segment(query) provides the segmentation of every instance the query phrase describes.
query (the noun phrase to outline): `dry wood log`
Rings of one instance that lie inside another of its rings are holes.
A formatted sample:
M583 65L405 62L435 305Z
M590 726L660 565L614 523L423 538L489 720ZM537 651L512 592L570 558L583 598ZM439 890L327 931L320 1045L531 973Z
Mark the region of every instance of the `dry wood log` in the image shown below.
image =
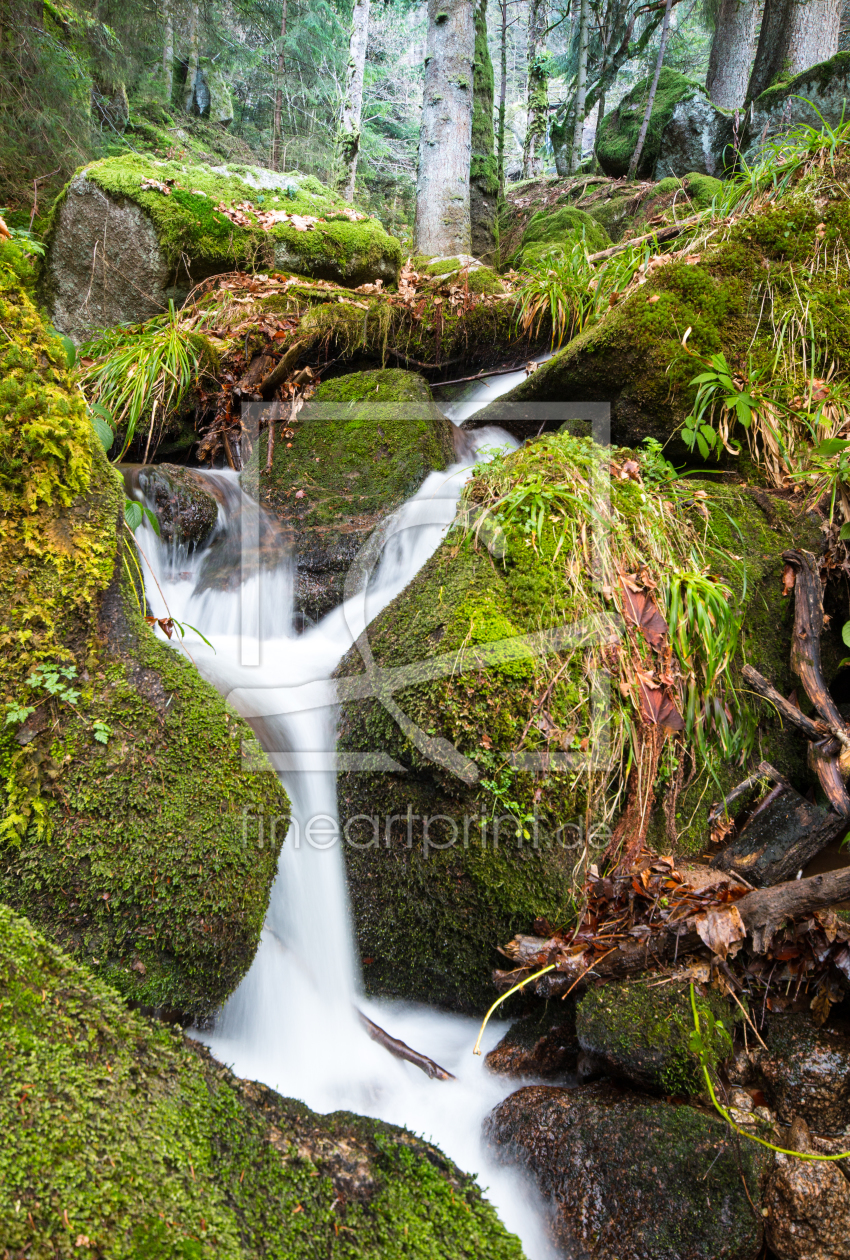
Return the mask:
M454 1076L427 1057L414 1050L401 1041L392 1037L371 1020L363 1012L356 1010L363 1026L371 1039L384 1048L395 1057L409 1062L420 1068L430 1079L447 1080L456 1080Z
M825 908L850 898L850 867L802 879L793 880L768 888L758 889L736 902L737 909L749 933L761 932L765 927L779 925L788 918L802 916L816 910Z

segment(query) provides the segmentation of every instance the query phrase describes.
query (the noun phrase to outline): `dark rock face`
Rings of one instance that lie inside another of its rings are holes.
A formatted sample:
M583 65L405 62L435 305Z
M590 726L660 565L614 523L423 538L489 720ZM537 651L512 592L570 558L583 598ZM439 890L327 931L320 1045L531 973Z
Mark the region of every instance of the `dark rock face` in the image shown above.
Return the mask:
M158 519L163 540L191 550L199 548L208 540L216 525L218 517L218 504L205 486L202 478L188 469L168 464L162 464L139 470L138 482L145 495L153 501L155 513Z
M765 1037L769 1051L760 1051L758 1067L782 1123L789 1124L795 1116L803 1117L813 1132L820 1134L841 1133L850 1123L850 1039L825 1028L817 1029L806 1016L790 1014L773 1016Z
M486 1055L485 1064L491 1073L512 1077L561 1078L577 1071L580 1048L576 1034L574 1010L568 1009L564 1011L546 1012L541 1016L533 1014L514 1023L498 1044Z
M550 1230L559 1249L572 1260L718 1260L755 1260L759 1253L763 1226L748 1203L742 1182L742 1172L751 1198L758 1203L759 1183L768 1159L751 1143L742 1143L740 1173L724 1123L687 1107L674 1107L601 1083L571 1089L530 1085L504 1100L485 1121L485 1136L494 1157L501 1163L525 1168L534 1178L551 1211Z
M850 1249L850 1184L836 1162L810 1161L777 1155L764 1194L767 1240L773 1251L783 1260L845 1260ZM826 1144L811 1141L804 1121L798 1118L791 1127L789 1149L804 1151L824 1148ZM823 1149L823 1153L836 1153L840 1144L835 1143L836 1151Z

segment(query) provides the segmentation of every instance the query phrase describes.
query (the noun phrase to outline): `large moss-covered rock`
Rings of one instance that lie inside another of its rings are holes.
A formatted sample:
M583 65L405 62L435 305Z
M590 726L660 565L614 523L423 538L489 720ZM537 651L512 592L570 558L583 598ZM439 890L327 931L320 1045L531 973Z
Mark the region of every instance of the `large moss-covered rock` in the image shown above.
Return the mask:
M515 263L529 265L555 249L568 254L574 242L581 242L590 254L605 249L611 242L611 238L603 227L587 212L566 206L551 212L539 211L530 221L523 234L521 249Z
M658 179L678 175L685 170L712 177L719 177L734 167L737 156L733 143L734 114L715 105L706 95L696 93L677 102L662 132L654 175Z
M91 163L77 172L56 204L48 233L42 280L43 295L55 325L74 339L116 323L141 321L168 307L169 299L182 300L193 284L210 275L242 268L275 268L352 285L395 278L401 261L401 246L376 220L360 214L312 177L293 172L282 175L261 167L190 165L132 154Z
M825 122L832 129L847 121L847 102L850 97L850 52L844 50L826 61L816 64L793 78L770 87L753 101L745 116L746 132L743 146L745 160L751 163L765 139L770 140L802 123L820 131Z
M611 113L602 120L597 131L596 154L600 166L607 176L621 177L627 174L645 112L652 76L638 82ZM662 67L648 127L636 174L640 179L652 178L661 147L662 135L678 104L705 92L704 87L697 81L667 67Z
M0 1115L4 1135L0 1164L0 1242L8 1253L38 1260L107 1257L111 1260L241 1260L416 1257L420 1260L461 1260L472 1255L490 1260L523 1260L519 1242L505 1230L475 1184L434 1147L393 1126L341 1112L323 1117L259 1084L240 1080L197 1045L128 1011L121 998L6 908L0 906Z
M590 851L601 851L607 835L599 820L617 813L606 794L617 781L628 719L619 683L609 678L610 712L592 680L602 661L587 642L564 648L546 635L590 618L606 619L613 607L589 578L581 527L593 518L579 496L572 504L562 488L591 484L607 454L586 440L551 435L483 468L467 489L463 520L411 583L368 629L371 655L387 676L388 700L354 697L341 704L338 745L343 753L380 754L398 769L340 774L338 793L353 914L370 990L478 1011L489 1005L494 948L544 914L552 924L566 922L572 903L571 888L591 817ZM780 687L790 690L789 649L793 609L781 596L782 552L795 536L817 546L818 522L797 522L787 505L764 496L772 524L757 499L738 487L688 482L677 490L616 479L611 486L615 556L655 554L659 583L673 569L690 570L692 544L729 585L744 630L739 650ZM744 741L739 754L697 760L697 772L685 782L685 749L670 745L650 834L668 851L700 852L707 841L707 807L747 773ZM798 783L807 783L804 742L762 717L760 753ZM475 513L495 495L516 502L527 489L524 509L484 521L475 544ZM739 724L752 735L755 716L744 695L728 696ZM342 681L364 673L361 653L353 648L338 667ZM608 740L614 752L609 770L586 754ZM412 726L402 731L392 705L397 705ZM725 676L731 685L741 682L737 664ZM616 654L604 667L618 678ZM660 532L651 538L642 532L654 521ZM528 514L542 502L542 523Z
M423 377L396 368L349 374L324 382L299 416L291 441L277 438L271 471L266 473L267 448L265 435L257 447L258 454L243 476L245 489L278 518L293 548L298 574L296 605L310 619L316 620L342 601L345 577L357 552L380 521L414 493L431 470L445 468L453 456L453 428L431 400L431 392ZM257 492L257 457L261 471Z
M704 1092L705 1084L700 1064L689 1047L694 1027L689 986L680 984L651 987L651 982L643 981L632 985L604 985L589 991L579 1002L576 1015L577 1036L583 1050L594 1057L609 1074L626 1079L636 1086L670 1095L690 1095ZM731 1028L734 1022L729 1002L710 990L707 996L695 997L709 1066L713 1072L732 1052Z
M850 269L841 249L850 232L850 208L842 184L850 168L841 154L834 169L805 180L784 196L740 217L718 245L706 244L696 255L677 256L651 272L644 285L635 288L596 324L588 328L494 405L477 413L465 427L500 422L522 439L539 432L540 420L530 416L514 425L504 419L504 402L610 402L612 439L634 446L648 436L667 443L679 429L692 404L696 390L690 383L704 368L706 358L723 351L730 366L749 375L760 373L760 385L786 403L803 390L806 378L801 353L777 361L776 350L799 306L798 276L803 278L812 326L839 370L850 362ZM818 261L824 249L835 250L837 270L827 273ZM774 299L770 314L761 317L761 294L768 283ZM676 460L687 454L685 447L674 441L667 450ZM688 329L687 351L681 344Z
M552 1239L564 1257L591 1256L596 1260L752 1260L760 1254L762 1223L750 1204L759 1202L760 1182L769 1158L750 1142L741 1142L736 1153L723 1121L685 1106L675 1107L599 1083L568 1090L551 1086L527 1086L505 1099L490 1115L484 1125L490 1151L503 1163L530 1173L549 1209Z
M47 330L10 266L10 246L0 249L0 320L6 333L0 394L0 504L4 520L0 543L0 675L5 711L0 743L3 812L0 827L0 899L27 914L47 935L81 956L136 1002L201 1018L211 1013L244 975L256 950L288 811L286 796L273 775L242 773L241 745L252 733L188 662L145 626L130 575L137 572L132 541L122 525L124 494L121 478L108 463L65 365L65 349ZM281 817L277 844L258 847L256 825L249 821L263 809Z

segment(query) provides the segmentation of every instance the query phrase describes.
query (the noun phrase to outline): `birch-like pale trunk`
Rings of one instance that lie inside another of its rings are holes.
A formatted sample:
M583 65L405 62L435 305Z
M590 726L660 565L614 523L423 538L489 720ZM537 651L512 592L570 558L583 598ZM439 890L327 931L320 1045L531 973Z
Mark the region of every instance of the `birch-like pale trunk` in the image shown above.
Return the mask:
M199 3L195 0L189 7L188 34L188 64L184 98L184 108L187 112L191 112L195 94L195 86L199 65Z
M166 3L164 10L165 18L165 24L163 54L163 71L164 93L166 104L171 101L173 86L174 40L174 30L172 13L170 4Z
M361 136L361 120L370 6L370 0L355 0L351 30L345 94L337 140L338 190L347 202L354 201L356 172Z
M635 148L630 163L627 177L631 182L635 177L650 120L655 97L666 50L669 35L672 0L666 0L658 57L645 112Z
M497 132L497 160L500 197L504 198L505 180L505 165L504 161L505 143L506 97L507 89L507 8L508 0L500 0L501 6L500 63L500 87Z
M527 77L527 121L523 152L523 178L532 178L542 173L543 163L540 151L545 140L548 123L548 77L545 70L547 24L548 20L547 0L530 0L528 30L527 55L528 72Z
M272 170L280 171L280 157L282 141L282 121L283 79L285 60L284 46L287 26L287 0L283 0L280 37L277 62L275 89L275 98L273 122L272 155Z
M723 108L734 109L742 106L746 95L748 78L755 44L758 9L757 0L722 0L712 42L706 86L709 97L714 104Z
M833 56L837 52L843 0L766 0L755 59L747 91L747 101L753 100L778 80L793 77L812 66Z
M429 256L451 256L471 251L470 180L473 88L474 20L472 0L428 0L428 21L422 117L419 143L415 235L416 251Z
M585 117L587 86L587 72L589 33L589 0L581 0L579 36L579 55L577 77L576 111L570 165L570 173L575 173L580 165L582 158L582 143Z

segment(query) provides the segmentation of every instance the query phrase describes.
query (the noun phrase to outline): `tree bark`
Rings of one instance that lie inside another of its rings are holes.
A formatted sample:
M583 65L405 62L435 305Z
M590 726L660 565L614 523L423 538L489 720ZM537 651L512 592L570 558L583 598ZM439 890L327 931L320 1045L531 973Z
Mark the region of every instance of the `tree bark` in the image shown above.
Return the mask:
M747 91L747 100L751 101L776 82L789 79L816 64L833 56L837 50L843 0L766 0L755 60Z
M497 144L497 154L499 189L500 196L504 198L505 182L505 165L504 161L505 143L505 129L507 82L507 8L508 0L501 0L500 84Z
M657 62L644 116L635 149L632 155L627 177L629 181L634 180L647 132L667 45L669 34L669 25L672 0L666 0Z
M184 98L184 107L187 113L192 111L195 95L195 87L199 64L199 3L195 0L189 7L188 36L188 64Z
M736 109L742 105L746 96L748 76L755 43L758 8L757 0L722 0L712 43L706 85L707 92L713 103L723 108Z
M287 0L283 0L282 9L281 25L276 74L273 126L272 157L272 170L280 171L281 156L283 84L283 77L285 61L285 53L284 49L287 24Z
M579 54L577 74L577 87L575 115L570 164L570 173L575 173L580 165L582 158L582 145L586 106L588 49L589 37L589 0L581 0L579 36Z
M496 217L499 182L496 158L493 119L494 74L488 46L487 29L487 0L474 0L475 39L473 75L473 108L471 142L470 187L471 239L472 252L478 258L488 262L492 261L496 243Z
M166 104L170 103L173 90L174 35L173 18L170 3L165 3L165 26L163 52L163 71L164 93Z
M542 173L543 161L540 151L545 141L548 122L548 78L545 69L547 20L547 0L530 0L528 30L527 56L528 62L527 89L527 122L523 153L523 178L532 178Z
M354 202L356 172L361 136L361 123L363 92L368 35L370 0L355 0L352 20L345 96L337 140L338 162L338 190L346 201Z
M428 0L428 24L422 117L418 161L415 239L417 252L431 256L469 253L471 248L470 203L469 187L471 148L474 44L473 0Z

